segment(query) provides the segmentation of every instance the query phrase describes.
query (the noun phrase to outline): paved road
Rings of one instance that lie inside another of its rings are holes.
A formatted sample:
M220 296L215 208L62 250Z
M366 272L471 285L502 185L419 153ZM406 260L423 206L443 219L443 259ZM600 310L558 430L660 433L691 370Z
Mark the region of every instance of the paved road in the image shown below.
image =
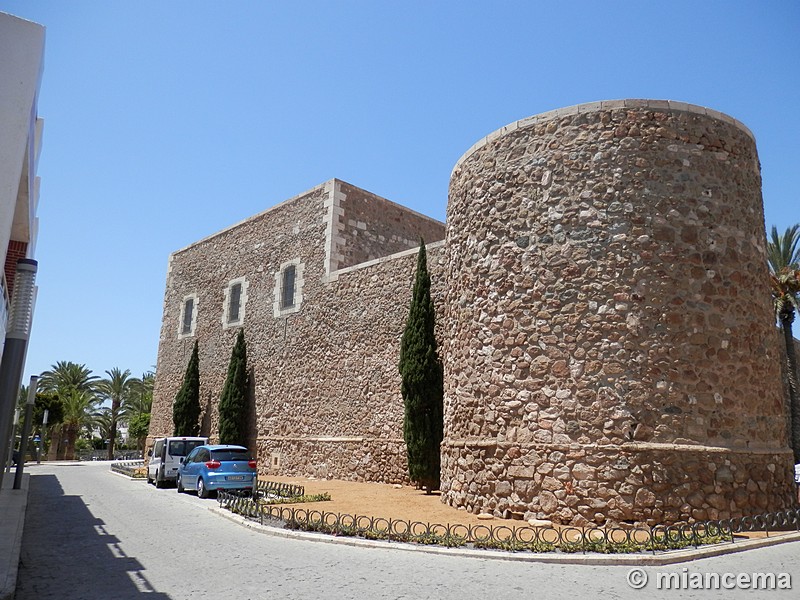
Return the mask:
M625 579L631 567L520 563L384 549L361 548L272 537L249 530L206 510L215 502L131 481L110 473L107 463L83 463L33 466L16 600L143 600L147 598L259 600L268 598L291 599L447 599L602 598L606 599L663 598L796 598L800 584L799 542L680 565L644 568L652 581L643 591L630 588ZM794 590L764 592L749 590L656 590L653 582L658 571L681 574L684 567L691 572L789 572Z

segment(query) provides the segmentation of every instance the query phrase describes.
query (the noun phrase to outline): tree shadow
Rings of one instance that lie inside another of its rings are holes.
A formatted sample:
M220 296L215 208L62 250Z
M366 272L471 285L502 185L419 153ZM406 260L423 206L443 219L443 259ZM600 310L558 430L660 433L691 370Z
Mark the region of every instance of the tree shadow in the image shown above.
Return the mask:
M145 576L145 568L133 557L127 556L120 546L118 538L107 531L103 521L94 517L79 496L66 496L55 475L32 475L30 479L30 491L23 536L15 600L25 600L46 597L129 600L138 599L145 593L150 598L169 599L169 595L155 591Z

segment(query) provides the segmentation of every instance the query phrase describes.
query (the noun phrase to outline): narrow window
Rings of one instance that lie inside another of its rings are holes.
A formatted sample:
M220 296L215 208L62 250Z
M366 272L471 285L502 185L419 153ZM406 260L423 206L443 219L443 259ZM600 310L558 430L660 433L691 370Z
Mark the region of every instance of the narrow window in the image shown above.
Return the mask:
M182 328L181 333L185 335L190 335L192 332L192 324L194 308L194 298L187 298L184 303L182 323Z
M229 295L228 318L228 323L234 323L239 321L241 299L242 285L241 283L236 283L231 286Z
M296 265L289 265L284 269L282 279L280 308L284 309L292 307L295 305L295 289L296 269Z

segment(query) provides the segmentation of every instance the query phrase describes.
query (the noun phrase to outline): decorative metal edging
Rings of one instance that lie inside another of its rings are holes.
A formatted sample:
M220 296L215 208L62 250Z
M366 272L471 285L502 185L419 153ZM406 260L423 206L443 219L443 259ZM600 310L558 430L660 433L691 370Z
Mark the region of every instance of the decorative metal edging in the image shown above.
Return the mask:
M272 494L285 498L297 497L302 496L305 494L304 486L275 482L257 480L256 490L263 495Z
M338 513L277 505L264 505L250 497L219 491L218 498L220 506L230 511L261 522L282 523L285 528L372 539L447 546L467 546L515 551L547 552L551 551L619 553L626 552L654 552L722 542L734 542L734 534L759 531L766 532L793 529L800 531L800 508L740 518L647 528L631 528L565 527L561 529L525 526L440 524Z

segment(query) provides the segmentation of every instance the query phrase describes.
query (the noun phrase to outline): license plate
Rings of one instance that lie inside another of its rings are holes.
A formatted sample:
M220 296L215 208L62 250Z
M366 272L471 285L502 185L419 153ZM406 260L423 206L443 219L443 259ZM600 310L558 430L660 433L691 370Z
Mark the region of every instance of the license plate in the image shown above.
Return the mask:
M234 476L226 476L226 480L229 481L242 481L246 478L242 475L236 475Z

